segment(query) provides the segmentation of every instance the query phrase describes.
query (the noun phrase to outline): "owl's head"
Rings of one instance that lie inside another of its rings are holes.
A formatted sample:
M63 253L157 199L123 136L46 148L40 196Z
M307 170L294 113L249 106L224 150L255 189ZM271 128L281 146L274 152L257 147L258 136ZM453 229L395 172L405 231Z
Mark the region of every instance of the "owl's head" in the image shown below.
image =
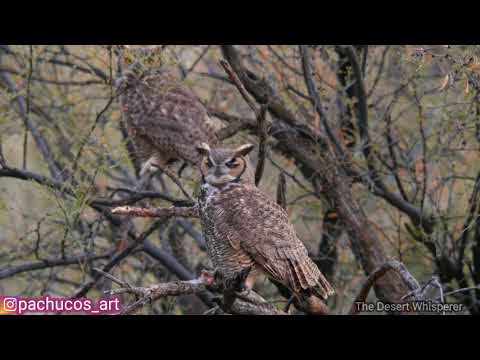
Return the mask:
M153 46L139 47L134 48L128 45L123 45L120 47L120 60L121 66L124 72L141 73L148 70L159 69L164 65L168 63L167 56L164 51L164 46L157 45Z
M252 167L249 160L248 155L253 149L254 145L250 144L246 144L233 149L225 148L217 148L211 149L208 144L203 143L196 147L202 158L200 165L200 169L204 182L216 187L222 187L229 183L254 183L254 175Z

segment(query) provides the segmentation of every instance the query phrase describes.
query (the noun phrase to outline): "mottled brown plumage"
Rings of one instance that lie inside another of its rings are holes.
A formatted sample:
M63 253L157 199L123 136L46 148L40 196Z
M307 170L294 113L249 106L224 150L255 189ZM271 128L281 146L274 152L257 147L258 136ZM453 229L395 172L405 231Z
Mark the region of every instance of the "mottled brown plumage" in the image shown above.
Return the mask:
M253 172L246 155L253 147L248 145L235 150L221 149L210 149L205 145L199 150L205 156L200 166L204 182L199 200L199 208L202 225L207 244L208 253L217 271L228 281L235 283L235 278L244 276L249 270L265 272L268 276L290 289L298 297L308 298L313 294L325 299L333 293L333 289L309 256L304 244L299 240L286 212L268 195L263 192L254 185Z
M182 160L189 164L196 164L200 158L194 146L203 142L217 144L217 139L209 117L205 108L190 88L180 80L176 72L170 67L162 65L155 61L157 53L142 49L142 52L135 52L125 55L124 64L126 68L123 75L118 84L122 114L130 137L142 164L143 173L151 167L158 167L163 168L169 163L176 160ZM136 57L145 61L135 61Z

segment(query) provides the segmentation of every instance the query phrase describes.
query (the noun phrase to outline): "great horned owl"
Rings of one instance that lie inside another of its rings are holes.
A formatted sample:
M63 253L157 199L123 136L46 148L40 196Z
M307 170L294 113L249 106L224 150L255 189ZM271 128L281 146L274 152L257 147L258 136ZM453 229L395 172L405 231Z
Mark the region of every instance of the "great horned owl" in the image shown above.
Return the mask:
M124 69L123 75L117 84L119 94L121 109L127 130L141 164L141 175L153 168L165 169L168 164L177 160L181 160L188 164L197 164L200 158L195 146L203 142L217 145L217 139L209 117L205 108L190 88L183 82L179 78L171 66L162 63L161 48L123 49L120 63Z
M260 270L267 274L267 276L291 290L295 299L312 308L324 305L319 298L325 299L334 293L333 289L309 256L304 244L299 240L286 212L269 196L255 186L253 170L247 155L253 148L252 144L243 145L235 149L211 148L206 144L201 144L197 149L203 157L200 166L203 184L199 198L199 212L209 255L216 270L227 283L237 287L236 291L242 289L242 284L248 275Z

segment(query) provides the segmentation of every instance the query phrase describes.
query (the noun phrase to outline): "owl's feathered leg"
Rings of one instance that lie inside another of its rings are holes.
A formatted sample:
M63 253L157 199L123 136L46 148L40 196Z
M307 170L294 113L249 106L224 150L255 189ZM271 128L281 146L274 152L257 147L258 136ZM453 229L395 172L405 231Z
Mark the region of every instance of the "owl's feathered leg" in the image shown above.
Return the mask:
M142 177L148 174L152 174L158 170L157 167L161 165L156 165L160 162L158 158L154 156L152 156L143 164L139 174L141 178Z
M154 175L158 170L157 166L155 165L160 161L154 156L152 156L143 164L141 169L139 173L140 178L139 181L135 187L135 191L140 192L144 190L148 187L151 182Z
M152 180L154 175L159 171L163 174L166 174L177 186L188 199L194 201L191 197L184 189L181 183L177 177L168 166L168 162L154 155L147 160L143 165L140 171L140 180L135 189L138 192L142 191L148 187Z
M245 282L248 277L252 268L248 267L234 275L234 276L224 280L224 306L227 311L231 308L236 299L238 295L237 293L241 293L247 291L251 291L245 287Z

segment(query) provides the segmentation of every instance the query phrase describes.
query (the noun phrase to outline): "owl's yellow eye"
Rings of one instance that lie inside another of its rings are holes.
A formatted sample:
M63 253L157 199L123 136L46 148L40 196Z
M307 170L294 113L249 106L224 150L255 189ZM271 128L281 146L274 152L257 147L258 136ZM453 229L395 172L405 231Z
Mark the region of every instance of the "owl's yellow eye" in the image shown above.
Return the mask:
M226 164L227 167L231 168L235 168L239 166L240 164L237 158L233 158L235 159L232 159L228 162Z

